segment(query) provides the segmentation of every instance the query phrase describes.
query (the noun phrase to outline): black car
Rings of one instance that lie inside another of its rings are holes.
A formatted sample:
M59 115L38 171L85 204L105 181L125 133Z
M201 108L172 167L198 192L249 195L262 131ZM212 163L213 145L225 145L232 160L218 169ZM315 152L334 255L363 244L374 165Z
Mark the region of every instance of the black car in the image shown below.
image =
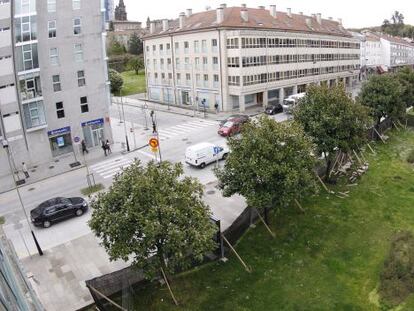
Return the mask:
M283 108L281 104L275 104L266 107L265 112L268 115L275 115L275 114L283 112Z
M36 226L42 226L46 228L50 227L53 222L57 222L65 219L77 216L81 216L88 209L88 205L87 201L80 197L68 198L58 197L46 201L42 203L37 207L30 212L31 218L32 223Z
M221 121L220 122L220 127L221 127L226 123L230 121L234 121L236 119L240 122L244 124L245 123L249 121L249 117L248 115L240 114L234 114Z

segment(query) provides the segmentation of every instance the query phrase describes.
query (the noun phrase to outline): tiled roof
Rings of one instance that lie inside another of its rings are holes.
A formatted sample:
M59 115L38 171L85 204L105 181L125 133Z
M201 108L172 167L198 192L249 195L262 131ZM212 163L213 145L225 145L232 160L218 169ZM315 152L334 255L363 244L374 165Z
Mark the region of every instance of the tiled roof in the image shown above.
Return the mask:
M169 22L169 29L163 32L161 27L156 27L155 32L145 37L160 36L169 34L208 29L213 28L237 28L260 29L266 30L271 29L296 32L305 32L309 33L313 32L322 34L353 37L339 22L331 20L323 19L321 24L318 23L316 17L312 17L304 15L292 13L290 18L286 12L277 11L276 18L272 17L269 10L265 9L261 9L237 7L223 8L224 17L223 22L218 25L217 20L216 9L193 14L188 17L184 17L184 26L180 30L178 18L173 23ZM241 10L247 10L248 14L248 21L244 21L241 17ZM311 27L308 27L306 20L307 18L311 19Z
M387 34L381 33L376 34L383 39L387 40L391 42L405 45L412 46L412 44L411 44L402 38L398 37L391 36Z

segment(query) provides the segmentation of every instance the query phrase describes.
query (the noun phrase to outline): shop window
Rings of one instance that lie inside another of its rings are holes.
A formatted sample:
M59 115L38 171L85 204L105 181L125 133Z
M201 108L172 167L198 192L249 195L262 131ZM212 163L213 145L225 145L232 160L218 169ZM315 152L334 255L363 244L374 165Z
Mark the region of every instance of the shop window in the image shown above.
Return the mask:
M85 96L83 97L81 97L80 100L81 109L81 113L85 113L89 112L87 97Z
M56 105L57 118L60 119L65 117L64 107L63 106L63 102L57 102Z

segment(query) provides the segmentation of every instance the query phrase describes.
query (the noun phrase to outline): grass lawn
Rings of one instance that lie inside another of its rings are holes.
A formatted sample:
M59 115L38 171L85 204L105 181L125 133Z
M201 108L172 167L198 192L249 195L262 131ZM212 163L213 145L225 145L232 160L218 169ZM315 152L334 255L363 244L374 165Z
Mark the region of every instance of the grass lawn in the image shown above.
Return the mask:
M414 180L413 167L406 162L406 157L414 145L414 131L403 132L393 131L386 145L379 143L375 144L376 155L364 153L369 159L370 167L368 173L360 179L358 187L336 186L337 190L350 191L350 198L342 199L322 191L318 195L303 203L307 214L301 214L295 206L274 216L271 227L278 237L273 240L261 224L247 232L237 245L238 254L254 269L251 274L246 272L234 256L230 256L228 263L215 262L174 277L171 285L180 304L179 308L174 306L166 287L153 284L136 292L134 310L235 310L239 311L250 310L386 310L379 303L376 290L384 260L390 247L390 239L397 230L409 230L414 232ZM402 311L414 310L414 294L397 310Z
M134 71L126 71L121 73L122 76L124 80L122 95L125 96L140 93L146 92L145 74L142 70L139 74L140 75L136 75Z

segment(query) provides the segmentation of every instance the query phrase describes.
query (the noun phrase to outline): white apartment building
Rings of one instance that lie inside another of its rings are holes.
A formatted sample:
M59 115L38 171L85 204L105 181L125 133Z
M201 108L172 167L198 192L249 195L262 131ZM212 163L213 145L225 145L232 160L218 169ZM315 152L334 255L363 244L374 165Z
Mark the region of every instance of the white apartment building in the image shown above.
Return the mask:
M147 86L148 98L153 101L174 105L214 110L217 103L220 111L243 111L248 107L257 105L264 106L281 101L291 94L305 91L307 85L314 83L326 83L330 86L341 81L349 87L358 79L360 64L360 42L342 27L342 22L322 18L321 14L306 16L301 13L293 14L290 9L285 13L276 10L276 6L272 5L269 10L264 8L228 7L222 5L217 9L193 14L190 9L180 14L179 19L172 22L164 20L161 28L150 24L150 34L144 38Z
M8 142L15 168L19 170L21 162L26 162L29 166L49 162L63 156L73 156L73 152L79 153L79 141L84 139L89 147L100 146L100 139L112 139L109 117L110 96L106 62L104 20L104 1L98 0L0 0L0 142L4 140ZM7 153L0 147L0 175L9 174Z

